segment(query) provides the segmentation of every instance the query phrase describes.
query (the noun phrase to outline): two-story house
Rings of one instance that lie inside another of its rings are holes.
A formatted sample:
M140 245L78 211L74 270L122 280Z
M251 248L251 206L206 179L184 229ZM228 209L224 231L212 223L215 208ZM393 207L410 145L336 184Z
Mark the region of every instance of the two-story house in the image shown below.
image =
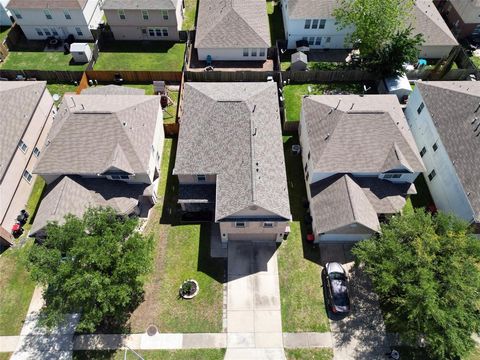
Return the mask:
M70 214L81 216L89 206L111 206L120 214L127 215L141 211L141 204L155 201L157 183L164 139L162 110L158 96L145 96L143 90L118 87L110 88L99 92L88 90L85 94L65 96L48 137L47 144L38 164L34 169L34 173L42 176L48 184L46 194L41 203L29 234L38 238L45 236L45 227L48 221L62 221L65 215ZM137 90L143 94L134 94Z
M159 0L157 1L145 0L132 1L128 0L104 0L102 7L108 24L112 31L116 40L170 40L175 41L179 40L179 32L182 28L184 7L182 0Z
M395 95L323 95L321 96L305 96L303 99L299 131L305 179L312 223L313 233L317 242L348 242L361 240L371 236L379 231L382 219L402 211L408 195L417 193L413 183L417 176L425 170L399 103Z
M289 220L291 220L279 110L277 87L275 82L253 83L185 83L183 112L180 121L180 127L175 165L173 172L179 179L179 192L178 201L185 214L194 219L196 215L210 219L219 224L222 243L226 244L230 240L261 240L281 242L285 235Z
M297 40L307 40L311 49L339 49L350 48L352 44L346 44L346 38L353 28L339 29L333 14L334 10L340 3L335 0L282 0L282 6L285 34L289 49L295 48ZM416 0L412 10L412 14L409 18L414 34L421 33L424 37L424 42L420 50L420 56L427 58L441 58L449 54L453 47L459 44L431 0Z
M41 40L52 36L64 39L71 35L80 40L93 40L92 30L96 30L101 22L103 14L100 8L100 0L66 0L62 1L56 0L11 0L6 7L12 14L16 22L22 29L27 39L32 40Z
M53 99L46 87L46 82L13 82L1 81L0 86L0 224L1 232L8 234L20 211L24 209L36 179L33 169L45 147L46 138L52 124L55 111Z
M480 156L480 84L476 82L441 81L439 82L419 82L410 96L405 113L426 168L425 177L429 190L438 209L455 214L476 226L476 232L480 234L480 190L478 156Z
M199 60L203 61L209 58L221 61L264 61L267 57L267 51L270 46L270 37L269 22L265 3L257 0L200 0L198 10L198 17L195 44Z
M457 38L462 39L469 36L476 37L480 36L480 1L476 0L434 0L435 3L440 12L446 19L453 33Z

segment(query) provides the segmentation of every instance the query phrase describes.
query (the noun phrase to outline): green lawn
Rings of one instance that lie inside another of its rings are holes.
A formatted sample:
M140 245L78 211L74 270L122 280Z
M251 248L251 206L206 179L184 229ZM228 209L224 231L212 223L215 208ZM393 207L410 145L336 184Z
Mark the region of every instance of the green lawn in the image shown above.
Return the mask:
M225 349L195 349L191 350L152 350L148 351L142 350L134 350L146 360L223 360L225 353ZM125 360L123 359L132 360L136 360L140 359L131 351L128 351L125 359L125 350L119 350L115 351L73 351L73 360Z
M0 360L9 360L13 354L14 353L0 353Z
M344 94L360 94L364 91L362 85L353 83L329 83L327 84L302 84L286 85L283 89L283 93L285 101L286 115L287 121L299 121L300 117L302 102L302 97L309 94L309 87L311 91L310 95L335 94L339 93Z
M284 26L283 22L281 4L280 2L276 3L271 0L267 0L267 11L269 22L270 34L271 42L272 46L275 46L276 40L284 40L285 38Z
M29 306L35 285L26 269L25 262L27 253L34 241L30 241L21 248L10 248L0 255L0 335L19 335L21 329Z
M472 62L473 62L476 67L480 69L480 57L474 56L472 55L470 58Z
M0 26L0 43L3 43L3 41L7 36L10 30L10 27L4 26Z
M66 55L61 51L50 52L36 51L10 51L4 63L0 64L0 68L6 70L49 70L51 71L55 70L64 71L84 71L87 65L87 64L76 65L72 63L72 57L70 54Z
M195 26L195 19L197 11L197 0L186 0L184 1L185 7L184 18L182 26L182 30L193 30Z
M176 144L175 140L166 138L162 162L161 181L159 187L160 198L146 230L152 232L156 240L155 264L154 269L150 275L145 287L145 301L133 314L131 320L132 332L144 332L149 324L155 324L161 332L222 332L223 285L224 265L223 261L209 258L209 239L207 229L199 225L179 225L176 212L177 206L175 198L178 186L175 178L171 175L175 158ZM192 300L182 300L178 298L178 291L182 281L193 278L198 281L200 288L199 294Z
M321 283L320 251L312 249L311 245L305 243L305 232L303 220L305 215L305 209L302 202L307 197L304 182L302 165L300 157L291 153L291 145L299 143L297 136L293 137L284 137L284 144L291 212L293 217L291 224L291 232L287 240L283 242L278 251L278 259L282 316L283 332L329 332L329 326Z
M117 41L103 47L98 60L95 65L94 70L128 70L145 71L149 70L154 71L181 71L183 66L183 62L185 47L185 43L178 43L158 41L158 42L121 41Z
M333 353L332 349L316 348L318 349L285 349L285 353L288 360L329 360L333 359Z
M64 94L67 93L76 93L77 86L73 84L57 83L49 83L48 82L47 87L51 95L57 94L60 95L60 99L54 103L58 106L59 104L62 100Z
M418 360L422 360L429 359L425 351L420 349L407 346L396 346L395 349L400 353L401 359ZM473 352L466 356L461 359L465 360L480 360L480 347L477 347Z

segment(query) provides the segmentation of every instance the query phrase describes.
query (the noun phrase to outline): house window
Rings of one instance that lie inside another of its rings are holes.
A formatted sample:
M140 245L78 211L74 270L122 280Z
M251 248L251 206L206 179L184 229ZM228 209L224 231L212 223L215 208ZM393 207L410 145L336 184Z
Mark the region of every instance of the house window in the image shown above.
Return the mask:
M310 44L308 45L314 45L315 39L315 37L309 37L308 43Z
M49 10L47 9L45 9L44 12L46 19L51 20L52 18L52 16Z
M12 10L14 14L17 19L22 19L22 16L19 10L15 9Z
M156 28L155 31L156 36L160 37L162 36L162 32L160 28Z
M435 170L433 170L428 174L428 178L431 182L433 179L436 175L436 174Z
M45 28L43 30L46 36L51 36L51 33L49 29Z
M169 19L169 15L167 10L162 10L162 15L164 20L168 20Z
M142 10L142 14L143 20L149 20L149 15L148 10Z
M436 150L437 152L438 146L437 142L435 142L432 147L435 153Z
M314 19L312 22L312 27L310 28L314 29L317 29L318 27L319 21L318 19Z
M155 30L151 28L149 28L149 35L153 37L155 36Z
M421 113L424 107L424 103L422 102L418 108L417 111L418 115L419 114Z
M257 54L257 49L253 48L251 50L251 56L255 56L256 58Z
M34 156L38 158L40 155L40 151L36 146L33 151Z
M197 182L205 182L206 180L206 175L197 175Z
M81 28L77 27L75 28L78 36L83 36L83 32L82 32Z
M33 176L29 171L25 170L24 170L23 174L23 178L29 183L31 182Z
M316 37L315 41L315 45L320 46L318 45L322 45L321 44L322 37Z
M110 179L115 180L129 180L130 178L130 176L128 175L109 175Z
M249 55L249 50L248 48L244 48L243 51L243 55L244 57L248 57Z
M326 20L324 19L322 19L320 20L319 29L324 29L326 24Z
M52 33L54 36L58 36L59 35L56 29L55 28L51 28Z
M265 50L266 49L262 48L260 49L259 50L259 56L264 57L265 55Z
M420 156L423 157L427 151L425 147L423 147L420 152Z
M304 28L306 29L310 29L311 23L311 19L306 19L305 22Z
M63 10L65 18L65 19L70 20L71 20L71 16L68 10L64 9L66 10Z
M35 29L37 33L39 36L43 36L43 33L41 29L39 28L37 28Z
M402 177L402 174L395 174L391 173L393 174L384 174L383 178L386 179L397 179Z
M161 30L163 31L162 32L164 37L168 37L169 36L168 31L169 30L165 28Z
M274 225L273 222L264 222L263 225L264 228L273 228Z
M246 223L244 222L235 222L235 227L238 228L244 228L246 227Z
M120 19L122 20L126 20L126 18L125 11L121 9L119 11L118 9L118 14Z
M28 148L27 144L22 141L24 140L20 140L18 146L18 147L23 153L27 153L26 152Z

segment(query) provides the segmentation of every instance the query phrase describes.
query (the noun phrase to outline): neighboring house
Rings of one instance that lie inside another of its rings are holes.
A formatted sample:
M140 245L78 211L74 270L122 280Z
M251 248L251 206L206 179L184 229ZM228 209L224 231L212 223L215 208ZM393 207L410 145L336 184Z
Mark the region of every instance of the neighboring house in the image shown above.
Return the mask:
M47 221L52 220L60 221L69 213L81 216L88 206L112 206L118 213L127 215L141 211L141 204L154 202L156 198L156 190L164 139L162 110L158 96L131 94L131 89L113 86L107 91L100 91L100 87L88 90L79 95L65 96L48 137L47 146L33 172L42 176L48 184L46 195L40 206L34 221L30 235L39 238L45 237L45 226Z
M307 40L311 49L339 49L348 48L352 45L345 44L345 38L353 29L347 28L340 30L332 13L338 4L337 0L282 0L282 8L285 32L289 50L295 48L297 40ZM454 46L458 45L458 43L431 0L417 0L413 9L412 20L413 34L422 33L425 41L422 46L420 56L427 58L440 58L448 55Z
M453 33L457 38L462 39L469 36L476 37L480 36L480 0L434 0L435 3L440 12L444 17L449 25Z
M46 87L46 82L15 82L1 81L0 86L0 223L3 233L9 233L20 210L24 209L35 182L36 177L33 173L33 168L37 164L39 156L44 150L48 132L52 124L55 111L53 99Z
M0 0L0 26L9 26L9 28L12 24L11 19L10 20L11 13L6 9L7 3L10 1L8 0Z
M175 166L173 173L179 177L179 204L187 217L194 218L205 214L219 224L222 242L225 243L229 240L266 240L279 242L283 240L291 216L289 202L276 83L272 82L262 83L185 83L183 105Z
M184 7L182 0L139 0L135 1L127 0L104 0L102 7L108 23L114 35L116 40L168 40L175 41L179 40L179 32L182 28Z
M195 39L195 47L198 53L199 60L206 60L209 55L213 61L264 61L267 57L267 51L270 46L270 39L269 22L265 2L257 0L199 0L197 28Z
M92 30L96 30L102 19L103 14L100 8L100 0L10 0L7 7L11 12L16 22L22 29L28 40L41 40L52 36L66 39L69 35L73 35L75 39L88 40L93 40Z
M380 220L402 211L407 195L416 193L413 183L419 173L425 170L397 98L393 95L325 95L323 96L304 96L299 130L303 164L314 237L317 242L343 242L363 240L380 231Z
M453 213L471 223L476 225L476 232L480 233L480 189L478 160L480 155L480 84L475 82L463 82L457 81L447 82L419 82L410 96L405 113L426 168L425 176L427 184L437 208L446 212Z

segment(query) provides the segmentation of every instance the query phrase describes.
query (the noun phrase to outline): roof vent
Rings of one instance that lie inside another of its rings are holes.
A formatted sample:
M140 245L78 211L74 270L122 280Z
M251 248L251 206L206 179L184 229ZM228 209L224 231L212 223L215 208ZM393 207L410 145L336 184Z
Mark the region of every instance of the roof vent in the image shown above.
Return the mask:
M473 124L479 119L475 116L471 122L471 124Z
M329 139L330 135L330 133L327 133L326 137L324 139L325 141Z
M480 108L480 101L477 106L477 107L474 112L477 113Z
M256 104L254 104L253 108L252 113L254 113L256 109Z
M123 122L123 126L126 127L127 126L127 122Z

